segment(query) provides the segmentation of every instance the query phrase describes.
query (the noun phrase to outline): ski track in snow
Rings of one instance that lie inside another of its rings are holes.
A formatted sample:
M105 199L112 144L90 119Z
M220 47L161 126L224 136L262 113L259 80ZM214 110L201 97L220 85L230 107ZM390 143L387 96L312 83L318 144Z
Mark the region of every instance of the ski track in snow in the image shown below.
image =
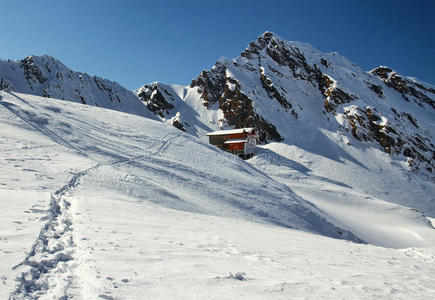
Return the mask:
M147 157L157 155L163 152L168 146L171 140L175 139L181 135L180 134L166 135L160 140L156 140L148 148L152 150L156 145L161 144L154 152L129 158L128 157L109 163L99 163L93 166L75 174L68 183L63 186L51 195L49 214L46 217L48 220L41 230L37 240L33 245L29 254L24 261L13 268L16 269L22 266L27 266L30 268L21 274L17 280L19 283L15 291L11 294L10 299L17 299L38 298L42 295L49 293L49 289L54 287L56 291L55 295L63 294L66 300L69 286L72 284L73 277L70 269L75 265L70 262L74 259L73 255L75 246L72 233L73 227L73 219L69 210L71 203L68 198L76 187L81 183L84 177L88 176L97 169L103 166L118 166L123 164L141 160ZM33 127L33 125L22 118L17 113L16 115ZM47 131L40 130L44 135Z

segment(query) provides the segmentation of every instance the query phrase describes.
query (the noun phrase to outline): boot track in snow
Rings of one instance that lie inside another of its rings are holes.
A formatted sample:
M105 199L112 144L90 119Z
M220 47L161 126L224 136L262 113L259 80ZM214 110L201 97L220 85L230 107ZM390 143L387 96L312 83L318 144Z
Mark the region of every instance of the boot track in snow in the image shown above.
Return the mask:
M18 284L15 290L9 297L10 300L21 299L36 299L52 290L57 298L68 298L67 291L73 281L72 270L72 263L75 245L72 232L73 228L72 217L70 211L71 204L67 197L71 195L73 189L78 186L83 178L102 166L115 166L143 159L152 156L160 154L167 148L171 140L179 137L179 134L174 136L165 137L161 140L154 142L151 147L161 144L155 152L131 157L126 157L116 161L108 163L99 163L89 168L75 174L69 182L51 195L51 198L47 223L43 226L36 241L24 261L14 267L15 270L21 267L26 268L17 279Z
M65 185L55 192L51 197L48 219L47 223L42 228L38 238L32 247L30 252L23 262L13 268L26 266L28 269L21 274L17 279L19 283L16 289L9 298L15 299L38 298L54 286L57 292L65 295L66 291L72 280L70 269L74 250L74 243L72 235L73 230L70 209L71 204L68 200L68 196L75 187L80 184L80 180L99 165L96 165L74 175L72 179Z

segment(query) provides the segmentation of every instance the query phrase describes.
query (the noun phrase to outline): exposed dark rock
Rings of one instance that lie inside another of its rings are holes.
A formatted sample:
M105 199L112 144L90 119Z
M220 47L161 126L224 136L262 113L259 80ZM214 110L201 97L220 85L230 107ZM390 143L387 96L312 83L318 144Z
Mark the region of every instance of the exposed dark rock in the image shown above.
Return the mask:
M21 67L23 68L25 76L30 85L31 81L36 82L36 81L40 83L41 84L47 81L47 77L44 76L41 71L36 65L32 56L29 56L22 60L21 61Z
M403 153L406 157L410 157L415 158L415 156L411 150L412 149L406 148L405 148L403 152Z
M330 98L332 99L334 103L339 104L343 104L348 103L356 99L356 97L348 94L341 89L340 88L336 88L332 90Z
M321 63L321 64L328 68L329 67L331 66L331 63L325 59L323 58L322 57L320 61Z
M172 121L172 125L178 129L184 132L186 132L186 130L183 125L179 120L175 119Z
M222 95L219 99L220 107L224 114L225 119L228 121L228 125L233 126L236 128L251 127L255 128L259 136L260 141L265 142L272 140L279 141L283 139L278 132L275 126L266 121L263 117L259 116L254 110L252 104L252 100L247 97L246 95L241 92L239 84L236 81L234 91L226 86Z
M216 103L222 94L224 90L226 82L225 77L226 67L220 63L216 63L216 64L211 71L203 71L200 76L199 76L191 82L190 87L199 87L199 91L203 100L204 105L209 108L212 104Z
M324 102L324 107L326 111L330 113L334 113L339 105L347 103L357 99L356 97L345 92L341 89L334 85L334 81L328 76L324 74L319 74L317 79L318 87L321 92L326 98Z
M265 48L268 43L269 43L273 36L273 34L269 32L266 32L258 38L256 42L251 42L247 48L241 53L241 56L244 57L251 59L253 58L255 54L259 54L260 51Z
M412 164L412 170L417 171L419 168L417 161L421 163L424 168L430 172L435 168L435 148L430 142L430 138L424 137L417 133L411 137L398 127L393 128L388 122L379 122L383 119L379 116L379 112L375 112L372 108L368 107L364 110L359 109L351 113L345 110L345 114L348 120L350 129L353 136L360 141L377 141L384 151L390 154L401 154L413 159ZM399 114L395 109L395 116L408 120L411 122L416 121L412 116L406 113Z
M191 83L190 87L197 87L203 101L204 106L208 108L215 103L219 103L219 108L223 111L226 124L235 128L254 127L259 135L260 142L265 142L273 140L278 141L282 139L275 126L270 123L256 113L252 105L252 100L241 91L241 87L237 81L230 77L226 77L226 67L218 61L211 71L204 71L195 79ZM285 105L289 106L289 102ZM256 49L257 46L252 46Z
M42 96L47 98L51 98L51 95L48 93L47 88L44 88L43 91L43 95Z
M385 98L382 87L379 85L374 84L370 83L368 83L368 87L375 93L380 97L383 98Z
M391 136L387 133L395 133L397 132L386 124L382 125L378 123L381 119L371 108L366 108L365 111L358 109L357 113L351 114L345 111L349 124L351 128L352 135L357 139L361 141L369 141L373 140L377 141L384 151L390 154L392 153L392 150L396 144L396 140Z
M265 49L267 55L271 58L278 64L281 66L288 66L292 72L294 77L297 78L309 81L316 87L318 80L322 74L316 65L312 66L308 64L304 55L297 47L289 47L281 40L277 38L270 32L266 32L257 39L257 41L253 42L242 52L241 56L251 59L258 58L261 65L261 59L258 55L261 51Z
M393 70L387 67L381 66L371 71L371 73L379 77L384 80L388 80L389 75L392 71Z
M7 82L5 78L1 77L3 78L0 78L0 90L9 92L12 91L13 91L13 86L12 88L8 82Z
M49 63L46 63L45 66L46 70L50 73L51 73L51 69Z
M392 88L401 93L404 99L409 102L412 100L419 105L428 104L435 110L435 90L431 88L428 88L421 84L413 81L407 78L402 77L391 69L387 67L378 67L370 72L383 80L387 86Z
M285 98L285 97L280 94L278 90L274 87L273 83L270 79L265 76L264 72L264 68L260 68L260 80L264 89L265 89L268 94L270 98L274 98L275 99L280 103L283 108L288 109L292 108L292 106Z
M163 118L165 115L169 114L169 110L173 109L174 105L167 101L167 98L173 100L173 96L169 94L165 95L168 97L165 97L157 84L153 84L151 85L146 85L142 87L139 91L137 95L141 101L143 101L148 109Z
M402 113L416 128L420 128L419 127L417 123L417 120L411 115L409 113L404 112Z

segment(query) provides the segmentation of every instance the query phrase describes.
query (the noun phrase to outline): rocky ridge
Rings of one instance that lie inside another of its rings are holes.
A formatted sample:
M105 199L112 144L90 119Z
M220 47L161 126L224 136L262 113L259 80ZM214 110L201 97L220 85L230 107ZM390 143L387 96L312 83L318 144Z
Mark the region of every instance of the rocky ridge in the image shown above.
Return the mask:
M144 116L155 119L154 115L148 111L132 92L126 89L117 83L103 78L71 70L58 60L48 55L41 56L30 56L18 61L6 60L0 60L0 90L8 92L16 92L75 102L117 110L125 112Z

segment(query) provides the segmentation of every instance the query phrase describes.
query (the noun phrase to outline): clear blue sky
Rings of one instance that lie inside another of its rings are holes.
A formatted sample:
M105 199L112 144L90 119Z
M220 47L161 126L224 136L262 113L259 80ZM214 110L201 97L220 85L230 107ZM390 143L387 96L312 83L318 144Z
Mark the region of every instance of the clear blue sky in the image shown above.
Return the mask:
M152 81L187 84L204 69L209 69L219 57L224 56L231 58L237 56L248 44L266 30L275 32L286 39L306 42L325 52L337 51L367 71L379 65L387 65L399 72L435 84L435 1L370 0L324 1L313 0L307 1L240 1L234 0L194 1L70 0L43 0L37 1L12 0L8 1L0 0L0 58L20 59L32 54L49 54L59 59L72 69L114 80L132 90Z

